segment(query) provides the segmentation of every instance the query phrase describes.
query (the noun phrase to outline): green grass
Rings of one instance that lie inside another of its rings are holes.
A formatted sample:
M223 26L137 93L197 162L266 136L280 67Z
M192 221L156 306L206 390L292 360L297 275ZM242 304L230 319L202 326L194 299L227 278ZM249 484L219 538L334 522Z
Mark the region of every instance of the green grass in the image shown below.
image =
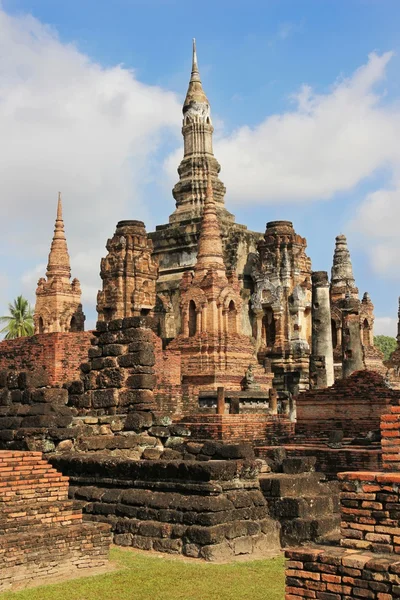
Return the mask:
M118 565L118 570L102 575L78 579L57 584L44 586L19 592L6 592L0 595L1 600L190 600L284 600L284 557L263 560L217 565L171 559L112 548L110 558Z

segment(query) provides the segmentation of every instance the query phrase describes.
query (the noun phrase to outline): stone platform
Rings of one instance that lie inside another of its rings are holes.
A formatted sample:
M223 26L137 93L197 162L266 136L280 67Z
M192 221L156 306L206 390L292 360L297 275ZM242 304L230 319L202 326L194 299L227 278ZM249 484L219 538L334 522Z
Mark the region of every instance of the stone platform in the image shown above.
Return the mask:
M211 460L207 462L146 460L133 461L109 456L71 455L53 456L52 461L63 473L69 475L71 483L70 496L83 502L83 507L86 517L97 523L105 522L111 524L114 535L114 542L119 545L176 554L213 561L224 561L246 556L250 558L267 556L280 553L279 524L269 516L266 502L259 487L257 465L253 460Z
M42 459L42 454L38 452L22 452L0 451L0 592L10 589L25 587L34 582L47 581L54 577L70 577L87 574L107 564L110 541L110 527L106 524L82 523L82 513L79 503L68 500L68 479L55 470L48 462Z

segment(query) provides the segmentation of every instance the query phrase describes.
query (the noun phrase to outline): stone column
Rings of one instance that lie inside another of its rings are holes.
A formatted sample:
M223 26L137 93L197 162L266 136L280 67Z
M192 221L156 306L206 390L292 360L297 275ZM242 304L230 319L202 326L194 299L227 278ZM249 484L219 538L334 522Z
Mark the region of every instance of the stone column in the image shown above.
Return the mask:
M217 414L222 416L225 412L225 392L224 387L218 387L217 390Z
M322 368L315 368L316 375L312 387L328 387L334 384L333 352L332 339L331 318L329 285L328 274L324 271L312 272L312 353L311 362L316 365L319 364L317 357L323 357L324 360L319 361Z
M269 408L270 414L276 415L278 411L277 410L277 403L278 395L276 390L270 387L269 392Z
M341 306L343 319L342 354L342 373L344 379L349 376L355 371L362 370L365 368L362 344L361 340L360 317L360 300L347 295L345 299L341 301Z

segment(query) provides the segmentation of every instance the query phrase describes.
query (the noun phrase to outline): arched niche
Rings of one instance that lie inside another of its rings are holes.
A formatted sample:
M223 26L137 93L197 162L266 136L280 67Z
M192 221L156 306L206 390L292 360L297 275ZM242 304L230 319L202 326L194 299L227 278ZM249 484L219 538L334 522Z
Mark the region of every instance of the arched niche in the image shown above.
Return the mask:
M273 311L271 307L267 307L263 309L262 328L263 336L267 347L273 347L275 343L276 335L276 324Z
M194 301L190 299L188 310L188 329L189 337L193 337L196 333L196 306Z
M233 300L231 300L228 306L228 332L231 333L237 333L237 313L235 304Z

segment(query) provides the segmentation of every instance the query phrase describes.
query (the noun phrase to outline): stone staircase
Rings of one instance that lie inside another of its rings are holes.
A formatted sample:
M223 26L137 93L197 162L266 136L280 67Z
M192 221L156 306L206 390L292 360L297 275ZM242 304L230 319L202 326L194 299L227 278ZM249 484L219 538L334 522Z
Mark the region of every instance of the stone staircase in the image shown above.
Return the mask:
M260 475L260 486L268 505L270 515L281 523L281 546L297 546L305 542L318 541L325 543L333 543L339 536L340 519L339 510L339 490L337 481L324 481L324 475L313 470L315 460L309 460L314 457L306 457L302 458L285 458L282 463L283 472L277 473L266 473Z
M83 523L81 510L78 503L68 499L68 478L63 476L44 460L40 452L24 452L0 451L0 592L13 588L25 587L33 583L37 584L54 576L73 576L106 565L111 538L109 526L103 524Z

